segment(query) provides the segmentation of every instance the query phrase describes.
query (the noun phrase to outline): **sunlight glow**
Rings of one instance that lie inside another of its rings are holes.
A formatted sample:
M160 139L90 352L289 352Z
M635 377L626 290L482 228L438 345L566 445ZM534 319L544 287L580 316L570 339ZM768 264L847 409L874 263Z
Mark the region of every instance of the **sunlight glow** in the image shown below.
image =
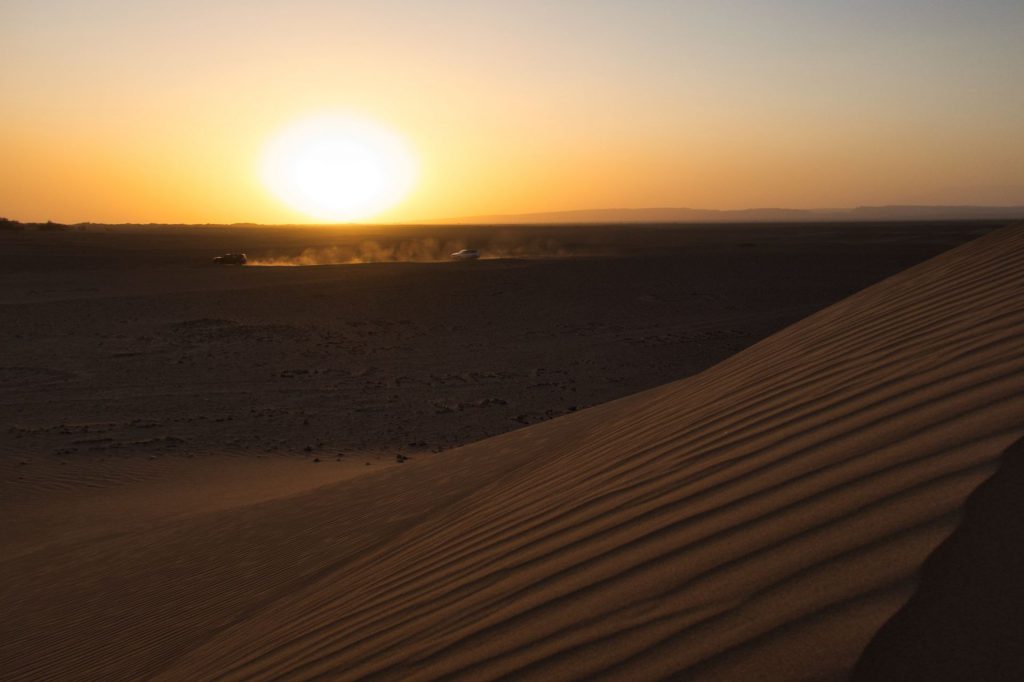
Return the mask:
M263 161L263 182L276 196L293 208L315 219L329 221L349 221L371 218L401 201L411 189L416 175L412 156L400 136L370 121L340 116L324 115L299 120L286 127L271 140L266 149Z

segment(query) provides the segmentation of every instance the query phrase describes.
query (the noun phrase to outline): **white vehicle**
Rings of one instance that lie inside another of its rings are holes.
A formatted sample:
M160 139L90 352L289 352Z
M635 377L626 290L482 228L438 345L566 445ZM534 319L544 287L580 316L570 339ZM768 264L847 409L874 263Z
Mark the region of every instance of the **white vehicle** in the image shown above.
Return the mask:
M478 259L480 256L479 251L474 249L463 249L461 250L450 254L450 258L458 260L467 260Z

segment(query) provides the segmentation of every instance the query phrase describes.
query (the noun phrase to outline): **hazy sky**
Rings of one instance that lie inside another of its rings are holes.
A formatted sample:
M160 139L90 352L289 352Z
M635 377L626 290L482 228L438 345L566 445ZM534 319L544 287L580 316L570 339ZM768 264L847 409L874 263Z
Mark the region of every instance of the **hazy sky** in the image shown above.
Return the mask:
M317 112L346 112L377 121L402 135L418 157L419 181L407 199L378 219L392 221L477 214L606 207L686 206L699 208L822 207L896 203L1024 203L1024 1L796 1L430 0L350 1L173 0L1 0L0 7L0 215L21 220L171 222L308 222L310 218L280 203L261 183L260 161L268 139L292 120Z

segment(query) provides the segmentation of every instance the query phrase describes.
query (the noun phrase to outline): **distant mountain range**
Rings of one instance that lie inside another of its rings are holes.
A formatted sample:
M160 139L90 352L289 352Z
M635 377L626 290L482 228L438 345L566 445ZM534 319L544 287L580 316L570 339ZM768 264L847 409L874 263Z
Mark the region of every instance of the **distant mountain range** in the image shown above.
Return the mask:
M640 223L708 223L860 221L964 220L969 219L1024 219L1024 206L950 206L892 205L888 206L865 206L841 209L806 209L760 208L736 210L718 210L683 208L601 209L591 209L514 214L484 215L423 221L432 224L523 224L528 223L551 224Z

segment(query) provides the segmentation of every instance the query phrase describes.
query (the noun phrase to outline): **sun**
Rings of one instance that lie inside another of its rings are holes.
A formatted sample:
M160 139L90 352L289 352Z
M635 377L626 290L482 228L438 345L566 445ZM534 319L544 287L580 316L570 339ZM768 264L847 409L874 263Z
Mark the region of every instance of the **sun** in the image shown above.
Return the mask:
M368 219L394 206L409 193L415 180L415 166L412 155L404 141L394 132L371 121L347 116L320 115L297 120L283 128L268 143L263 157L262 174L264 183L273 194L293 208L314 219L328 221L350 221Z

